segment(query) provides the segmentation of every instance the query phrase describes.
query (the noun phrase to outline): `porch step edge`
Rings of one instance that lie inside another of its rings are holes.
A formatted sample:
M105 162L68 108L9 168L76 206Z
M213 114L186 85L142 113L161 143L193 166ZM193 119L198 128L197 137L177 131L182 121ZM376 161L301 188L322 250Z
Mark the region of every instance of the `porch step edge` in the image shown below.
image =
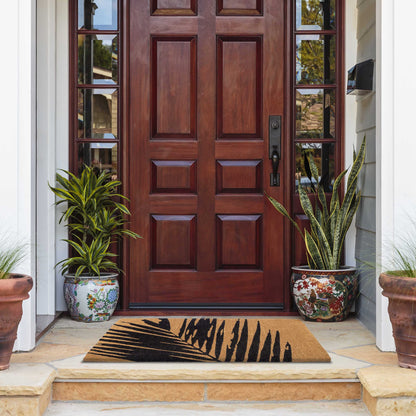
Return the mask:
M57 374L57 379L63 380L68 379L100 379L123 380L153 380L157 381L180 380L233 380L263 381L274 380L357 379L357 370L370 364L331 354L332 363L203 363L159 363L131 362L107 363L84 363L82 355L50 363L55 367Z

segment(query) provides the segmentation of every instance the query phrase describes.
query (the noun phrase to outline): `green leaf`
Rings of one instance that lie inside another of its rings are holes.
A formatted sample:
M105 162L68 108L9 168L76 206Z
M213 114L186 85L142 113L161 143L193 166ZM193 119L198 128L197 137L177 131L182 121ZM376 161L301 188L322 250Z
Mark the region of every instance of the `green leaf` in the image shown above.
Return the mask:
M304 240L304 238L303 234L298 225L291 217L287 211L282 204L281 204L272 197L266 194L266 195L268 199L276 210L285 217L290 220L302 237Z
M313 262L313 268L324 270L325 268L324 262L322 258L318 248L314 240L310 234L306 229L305 232L305 242L308 253Z

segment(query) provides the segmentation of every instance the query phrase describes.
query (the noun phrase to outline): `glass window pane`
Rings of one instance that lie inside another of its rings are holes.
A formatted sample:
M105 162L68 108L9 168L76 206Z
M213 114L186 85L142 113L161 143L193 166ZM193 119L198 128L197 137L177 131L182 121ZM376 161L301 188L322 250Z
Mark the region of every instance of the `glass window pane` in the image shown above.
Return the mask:
M78 138L85 138L108 139L117 139L117 113L118 89L103 89L78 89Z
M78 82L81 84L115 84L118 80L118 37L115 35L78 35Z
M296 89L296 138L335 138L335 90L331 89Z
M117 30L118 26L117 21L117 0L78 0L78 29L86 29L91 30L95 29L102 30Z
M297 84L333 84L336 82L335 71L335 60L336 56L335 45L335 36L325 35L298 35L296 38L296 80Z
M296 0L296 30L331 30L335 29L335 0Z
M308 165L309 158L313 158L319 173L319 181L326 192L331 192L335 177L335 145L332 143L296 143L296 156L295 163L296 167L295 176L295 182L296 192L297 192L299 180L302 187L308 192L313 192L316 182L312 177L310 173L310 169Z
M118 166L117 143L79 143L78 148L78 173L81 173L84 165L93 167L96 173L100 173L104 171L107 173L111 173L114 175L114 179L117 178L118 172Z

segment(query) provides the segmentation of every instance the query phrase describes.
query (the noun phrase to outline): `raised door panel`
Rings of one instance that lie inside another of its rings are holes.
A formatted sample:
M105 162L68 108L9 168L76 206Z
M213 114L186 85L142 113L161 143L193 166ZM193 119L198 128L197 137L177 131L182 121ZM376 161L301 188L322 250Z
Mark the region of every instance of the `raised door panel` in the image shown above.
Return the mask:
M152 193L196 193L196 161L184 161L152 160Z
M151 219L152 225L152 256L151 265L153 269L178 269L189 268L194 269L196 266L195 259L196 219L196 215L152 215Z
M152 110L151 114L152 120L152 137L156 139L195 139L196 131L196 37L181 37L165 36L152 38Z
M234 161L217 160L217 193L260 193L262 189L262 160L250 160L246 161L242 160Z
M263 13L263 0L217 0L217 14L222 15L245 15L249 16L262 15Z
M151 0L151 12L153 16L164 16L197 15L197 0Z
M261 215L217 215L217 269L260 269L262 261L262 240L261 235L262 223L262 219Z
M217 40L217 136L221 139L228 139L249 138L256 139L261 138L262 134L262 45L261 37L219 36Z

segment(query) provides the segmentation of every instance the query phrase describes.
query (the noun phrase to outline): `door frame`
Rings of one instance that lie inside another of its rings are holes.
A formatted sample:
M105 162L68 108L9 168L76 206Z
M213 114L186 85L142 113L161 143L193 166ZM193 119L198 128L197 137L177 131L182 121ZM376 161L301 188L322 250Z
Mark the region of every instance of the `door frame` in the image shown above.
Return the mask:
M284 120L282 132L282 147L288 156L283 175L284 197L282 202L290 213L299 212L299 201L294 191L295 144L291 137L295 137L295 115L296 103L294 91L295 81L295 61L294 8L292 0L285 0L285 54L288 58L285 63L284 85L285 97ZM121 98L118 104L119 117L118 168L123 194L129 195L131 184L129 174L130 160L128 150L128 135L130 120L128 112L123 110L129 107L129 43L128 30L130 18L129 0L118 0L119 8L118 18L119 34L119 82ZM344 0L335 0L337 5L336 14L337 37L336 42L336 136L337 144L335 154L335 174L344 168L344 126L345 114L344 93L345 89L344 68L344 40L345 36L344 21ZM77 155L75 137L76 133L77 107L76 96L77 84L77 2L69 1L69 7L69 123L69 166L71 171L75 171L77 164ZM283 311L235 309L217 311L209 309L211 315L219 314L224 315L242 314L247 315L297 315L293 308L290 292L290 269L300 248L291 225L285 220L283 232L284 241L288 241L290 249L284 254L284 307ZM137 309L129 310L129 240L119 245L120 262L125 273L120 280L121 298L119 315L172 315L180 313L189 314L190 310L194 313L206 313L207 309Z

